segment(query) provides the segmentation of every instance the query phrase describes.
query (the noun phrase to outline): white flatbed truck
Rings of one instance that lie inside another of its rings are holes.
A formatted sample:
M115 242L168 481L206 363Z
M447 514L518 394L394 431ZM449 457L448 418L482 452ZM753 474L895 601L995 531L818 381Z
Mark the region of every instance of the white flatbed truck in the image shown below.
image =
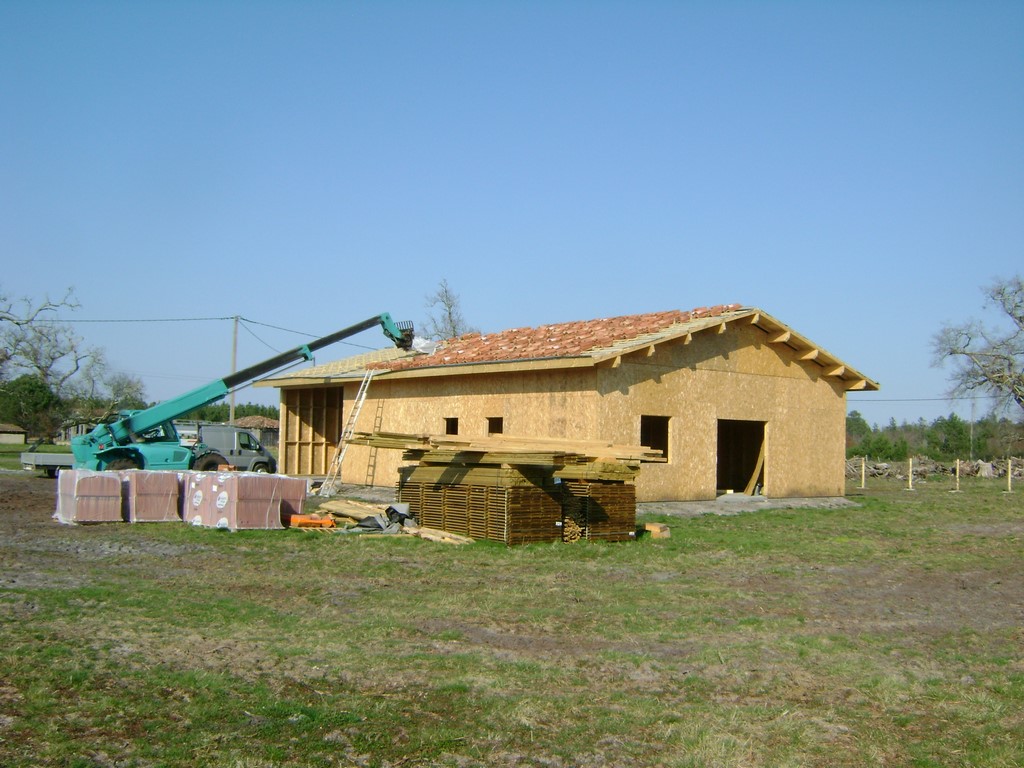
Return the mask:
M48 477L55 477L60 469L71 469L74 465L74 454L29 452L22 452L21 457L21 463L24 470L43 471Z

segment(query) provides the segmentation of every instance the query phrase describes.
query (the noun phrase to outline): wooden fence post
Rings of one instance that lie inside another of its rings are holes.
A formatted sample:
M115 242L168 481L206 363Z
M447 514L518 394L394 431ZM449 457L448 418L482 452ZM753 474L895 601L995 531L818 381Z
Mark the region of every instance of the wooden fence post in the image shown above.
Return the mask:
M960 459L958 458L956 459L955 474L955 487L954 492L960 492Z
M866 457L862 456L861 465L861 480L860 489L866 489Z
M1012 457L1008 457L1007 462L1007 493L1012 493L1012 469L1013 461Z
M911 456L908 460L908 485L906 490L913 491L913 459Z

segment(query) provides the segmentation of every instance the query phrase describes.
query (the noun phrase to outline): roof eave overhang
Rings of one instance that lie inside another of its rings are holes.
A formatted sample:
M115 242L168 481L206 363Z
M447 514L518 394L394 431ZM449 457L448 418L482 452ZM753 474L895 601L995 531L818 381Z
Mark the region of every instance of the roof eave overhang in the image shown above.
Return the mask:
M765 333L769 344L789 348L798 362L821 369L821 373L828 377L833 377L842 384L847 391L876 391L881 387L878 383L849 366L840 359L770 315L760 310L750 309L743 316L748 323Z

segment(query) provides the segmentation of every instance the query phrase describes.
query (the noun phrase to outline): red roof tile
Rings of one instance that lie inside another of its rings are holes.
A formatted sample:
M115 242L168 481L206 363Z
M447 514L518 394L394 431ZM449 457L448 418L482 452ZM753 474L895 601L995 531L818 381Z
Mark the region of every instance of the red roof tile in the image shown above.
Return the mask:
M677 310L540 326L535 328L516 328L492 334L469 334L446 341L435 353L375 363L367 367L393 371L449 365L508 362L582 356L650 334L663 332L677 325L738 310L741 305L732 304L698 308L688 311Z

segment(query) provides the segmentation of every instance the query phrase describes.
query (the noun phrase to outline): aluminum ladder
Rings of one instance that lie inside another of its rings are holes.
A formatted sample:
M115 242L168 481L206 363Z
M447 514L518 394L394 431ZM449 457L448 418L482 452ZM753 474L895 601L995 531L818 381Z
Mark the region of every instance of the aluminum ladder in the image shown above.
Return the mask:
M350 441L354 433L356 423L363 405L366 399L369 386L375 371L371 369L366 371L358 390L348 419L339 439L336 450L326 477L318 492L318 496L325 497L333 495L335 485L340 478L343 461Z

